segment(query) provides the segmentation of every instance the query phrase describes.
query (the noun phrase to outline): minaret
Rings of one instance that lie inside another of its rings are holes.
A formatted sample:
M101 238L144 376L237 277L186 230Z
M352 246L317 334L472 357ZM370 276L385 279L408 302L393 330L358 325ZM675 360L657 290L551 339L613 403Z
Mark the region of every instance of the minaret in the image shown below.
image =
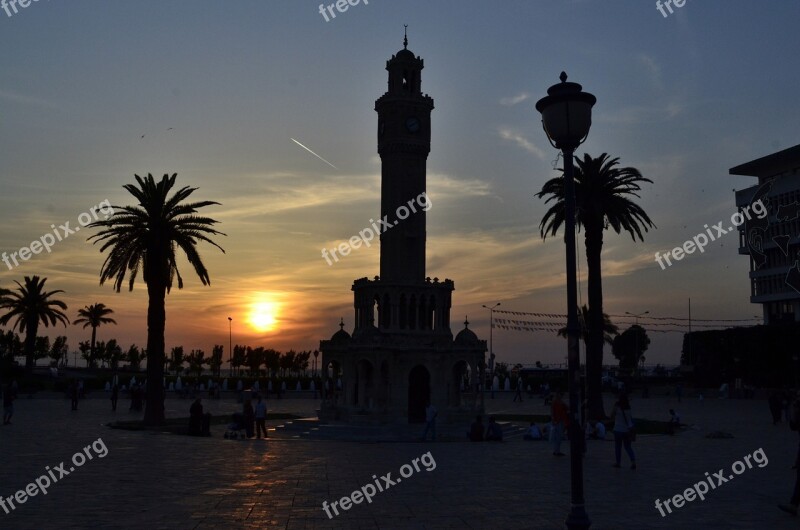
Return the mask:
M421 209L416 201L418 196L426 191L426 161L430 151L432 98L421 92L421 73L425 62L407 49L408 41L406 33L403 49L385 63L388 74L388 91L375 102L375 109L378 114L378 150L382 163L381 194L381 218L397 224L380 235L380 276L383 281L402 283L422 283L425 278L426 213ZM413 201L417 211L410 213L404 221L397 218L397 211L402 205L408 207L409 201Z

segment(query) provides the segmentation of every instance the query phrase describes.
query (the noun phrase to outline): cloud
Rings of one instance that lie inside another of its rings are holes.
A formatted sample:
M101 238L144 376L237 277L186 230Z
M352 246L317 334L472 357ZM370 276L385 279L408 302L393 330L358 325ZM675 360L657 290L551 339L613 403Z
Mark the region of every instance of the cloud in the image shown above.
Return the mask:
M5 99L15 103L47 107L54 109L59 109L60 107L56 104L50 101L17 93L8 91L0 90L0 99Z
M501 105L508 106L513 106L525 101L530 98L530 94L526 92L523 92L516 95L517 96L507 97L503 98L499 101Z
M534 155L541 160L547 160L547 155L537 146L532 143L526 138L524 136L505 127L500 127L497 132L502 139L511 141Z

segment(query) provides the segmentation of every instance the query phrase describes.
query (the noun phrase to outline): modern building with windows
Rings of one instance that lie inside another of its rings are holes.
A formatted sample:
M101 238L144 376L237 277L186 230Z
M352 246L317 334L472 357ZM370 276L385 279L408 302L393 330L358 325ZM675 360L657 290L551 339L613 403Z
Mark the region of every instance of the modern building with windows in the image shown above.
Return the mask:
M762 304L764 324L800 321L800 145L798 145L734 167L729 170L730 174L756 177L759 181L751 187L736 192L736 204L741 213L749 207L750 219L739 226L740 243L739 254L750 256L751 303ZM760 219L752 213L754 204L761 200L768 214Z

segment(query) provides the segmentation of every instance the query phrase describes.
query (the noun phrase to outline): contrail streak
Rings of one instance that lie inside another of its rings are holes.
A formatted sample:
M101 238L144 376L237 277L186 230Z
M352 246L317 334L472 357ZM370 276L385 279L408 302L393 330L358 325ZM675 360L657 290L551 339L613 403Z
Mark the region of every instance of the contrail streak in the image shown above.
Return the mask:
M290 137L291 140L304 149L319 159L333 168L339 170L335 166L313 151L298 141L293 138Z

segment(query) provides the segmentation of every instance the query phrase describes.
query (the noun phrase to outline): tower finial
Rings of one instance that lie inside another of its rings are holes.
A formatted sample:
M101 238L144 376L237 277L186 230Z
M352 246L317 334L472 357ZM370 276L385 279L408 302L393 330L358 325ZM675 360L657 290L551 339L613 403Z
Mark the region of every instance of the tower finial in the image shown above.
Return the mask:
M343 319L343 317L342 317L339 325L341 330L343 330L343 329L345 325Z
M407 49L408 42L407 35L407 31L408 25L406 24L404 24L405 31L404 44L404 49Z

